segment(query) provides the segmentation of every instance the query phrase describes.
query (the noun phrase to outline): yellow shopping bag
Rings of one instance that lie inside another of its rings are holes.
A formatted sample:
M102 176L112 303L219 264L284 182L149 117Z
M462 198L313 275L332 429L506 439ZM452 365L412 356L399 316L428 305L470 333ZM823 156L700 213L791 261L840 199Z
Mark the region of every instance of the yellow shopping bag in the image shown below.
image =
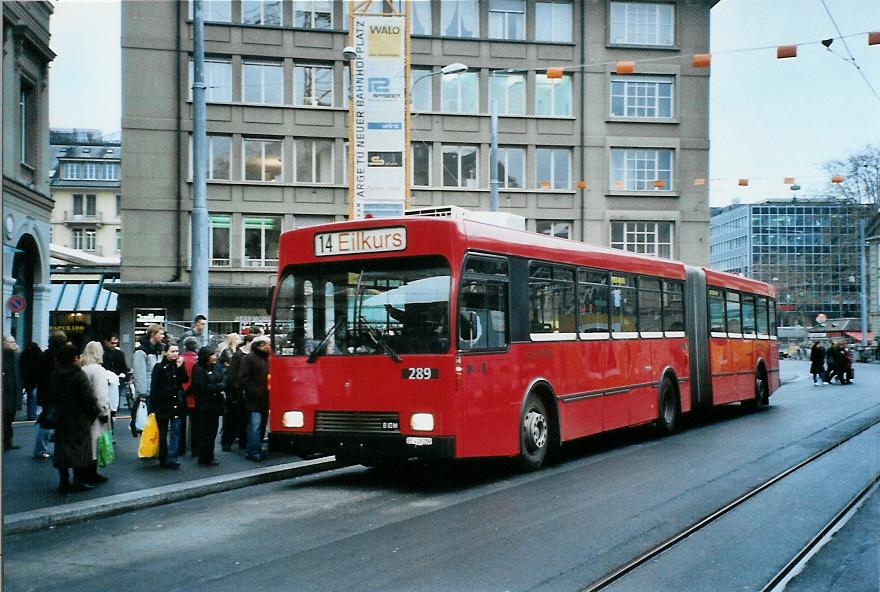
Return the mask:
M159 434L157 422L155 414L150 413L140 438L138 453L139 458L152 458L158 456L159 450Z

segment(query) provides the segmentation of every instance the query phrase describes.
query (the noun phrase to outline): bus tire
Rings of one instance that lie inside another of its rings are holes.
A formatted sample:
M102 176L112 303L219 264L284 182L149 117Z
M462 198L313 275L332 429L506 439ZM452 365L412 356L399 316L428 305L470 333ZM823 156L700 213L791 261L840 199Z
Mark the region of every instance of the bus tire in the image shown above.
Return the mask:
M552 441L551 433L552 425L544 403L535 393L530 393L527 397L521 413L519 427L520 453L518 459L518 465L520 470L528 472L538 470L545 460Z
M752 411L758 410L760 406L769 404L769 400L767 376L762 365L756 369L755 376L755 390L753 398L742 401L741 404L749 410Z
M680 413L677 393L675 387L668 376L662 379L660 386L658 399L659 403L658 408L658 418L656 425L658 430L661 435L666 435L671 434L676 430Z

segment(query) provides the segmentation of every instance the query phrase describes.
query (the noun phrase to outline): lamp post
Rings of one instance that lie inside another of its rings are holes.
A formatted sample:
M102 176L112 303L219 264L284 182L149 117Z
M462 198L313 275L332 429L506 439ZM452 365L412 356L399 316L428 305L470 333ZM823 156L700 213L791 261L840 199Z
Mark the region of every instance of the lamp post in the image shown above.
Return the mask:
M208 242L208 218L206 192L206 86L204 82L204 24L202 0L193 0L193 81L192 85L193 107L193 193L191 251L191 316L202 315L209 317Z

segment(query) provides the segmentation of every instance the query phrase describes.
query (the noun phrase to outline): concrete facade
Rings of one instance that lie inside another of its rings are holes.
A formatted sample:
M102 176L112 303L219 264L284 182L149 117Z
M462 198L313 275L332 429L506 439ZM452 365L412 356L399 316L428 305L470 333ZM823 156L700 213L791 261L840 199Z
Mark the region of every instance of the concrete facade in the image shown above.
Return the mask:
M2 282L3 332L14 336L21 346L33 340L45 347L49 325L49 220L52 208L49 186L48 102L49 64L55 56L49 47L49 22L53 9L51 3L42 1L26 2L7 1L0 4L2 19L2 166L3 274ZM6 305L12 295L24 297L25 309L13 314Z
M529 229L589 242L662 255L701 265L708 264L708 184L693 181L708 177L708 68L692 67L691 55L708 52L710 0L666 2L557 1L512 3L523 12L499 13L489 0L468 4L475 11L450 13L455 4L428 0L417 4L419 33L411 38L411 64L417 100L411 120L412 140L419 150L411 207L454 205L485 210L489 205L489 95L495 69L523 69L522 78L500 86L499 147L511 149L500 191L500 209L526 217ZM347 66L341 51L349 42L343 1L315 3L331 7L332 14L303 14L285 0L276 16L244 14L242 1L208 1L205 31L208 87L207 130L219 143L209 157L208 208L218 227L210 275L212 319L228 319L248 308L240 298L259 299L249 310L259 312L275 273L274 233L347 218ZM189 65L193 34L186 3L129 1L122 5L123 123L123 246L121 311L134 306L167 306L171 317L188 318L189 212L191 208ZM470 72L455 79L439 75L440 67L455 62L466 63ZM670 27L660 30L633 25L645 10ZM617 61L636 61L634 75L615 75ZM544 79L548 67L565 67L564 82ZM273 153L254 162L255 149ZM274 25L242 24L257 19ZM279 78L280 89L264 81Z

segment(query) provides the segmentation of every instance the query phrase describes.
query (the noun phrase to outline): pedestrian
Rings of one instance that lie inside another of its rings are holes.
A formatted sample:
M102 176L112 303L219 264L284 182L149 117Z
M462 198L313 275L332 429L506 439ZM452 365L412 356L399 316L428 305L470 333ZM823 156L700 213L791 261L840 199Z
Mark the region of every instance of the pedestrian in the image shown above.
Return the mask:
M181 423L184 418L185 403L184 386L189 377L184 365L184 360L179 354L177 343L171 342L165 352L162 361L154 366L152 372L150 403L150 411L155 414L159 432L159 465L173 470L180 466L178 459Z
M818 386L824 384L824 377L825 375L824 364L826 353L824 349L818 341L813 343L810 352L810 359L811 363L810 372L812 374L813 386Z
M826 365L825 384L831 384L832 379L835 377L837 370L836 365L836 361L838 357L837 348L838 347L836 343L832 341L826 352Z
M192 371L197 361L198 340L191 335L183 340L184 350L180 355L182 359L188 378L183 387L185 395L185 403L184 416L181 422L181 435L179 456L184 456L186 452L187 433L189 434L190 448L193 457L198 457L197 415L195 411L195 400L190 389L192 378ZM187 417L189 421L189 428L187 431Z
M96 341L91 341L85 346L81 359L82 369L88 379L95 404L98 410L98 414L91 426L91 461L89 469L84 477L86 482L93 485L108 481L107 477L98 473L97 460L98 439L102 434L110 431L110 408L108 397L109 382L107 372L102 365L104 352L101 344Z
M2 396L3 400L3 451L21 448L13 443L13 424L17 412L21 407L23 392L23 385L20 364L20 356L18 345L14 337L7 335L3 337L2 378L3 392Z
M42 351L36 342L31 342L23 350L20 357L20 364L22 381L25 391L27 402L27 419L33 422L37 417L37 389L40 378Z
M80 366L81 359L76 347L70 343L65 343L57 352L57 367L52 373L48 382L49 398L57 410L54 465L59 471L59 491L85 491L95 487L88 482L92 458L92 422L100 415L88 377ZM71 483L69 473L69 469L73 469L73 480Z
M231 333L226 336L222 350L218 355L218 360L223 368L226 379L226 386L223 416L223 424L221 436L221 449L229 452L237 436L241 440L238 430L238 423L237 406L242 400L232 389L237 383L237 377L233 377L231 373L231 366L232 360L242 340L240 335L236 333Z
M63 331L55 330L50 333L47 348L42 355L39 378L37 389L37 397L38 405L41 409L37 421L33 454L36 459L50 459L49 443L57 414L57 409L51 390L50 379L58 364L58 356L62 347L67 343L67 336Z
M248 414L246 408L244 393L240 382L241 362L250 352L251 344L256 335L249 332L244 335L238 347L230 360L227 376L226 402L229 417L224 417L224 430L221 439L223 450L230 451L236 436L239 443L239 450L246 451L247 444ZM229 434L227 434L227 420L231 426Z
M184 333L183 338L191 336L195 337L197 339L199 348L209 346L209 337L207 329L207 319L203 314L199 314L194 317L191 329L190 329Z
M196 412L198 416L197 427L199 435L198 441L199 465L215 466L219 464L214 455L214 448L218 430L219 418L223 409L223 392L225 388L225 379L221 364L217 364L217 357L214 349L210 347L203 347L199 350L197 363L193 369L191 389L195 398Z
M135 407L132 411L130 426L133 436L138 437L140 433L136 426L137 407L141 401L146 402L149 409L150 382L153 368L162 358L163 347L162 342L165 332L159 324L152 324L147 329L133 355L133 369L135 388Z
M249 414L247 438L247 458L256 461L262 460L262 440L265 432L269 409L268 384L270 342L269 336L259 335L252 340L250 353L242 359L239 380L240 385L244 393L246 408Z
M108 393L108 398L111 402L111 431L114 431L114 425L115 419L120 402L125 399L131 372L127 365L125 357L123 353L119 348L119 337L115 334L110 334L104 339L103 346L104 350L103 355L103 365L105 369L116 377L116 397L112 396L112 393ZM112 404L115 399L116 405Z
M842 349L842 369L840 374L841 384L847 385L852 383L853 373L853 360L852 349L845 345Z

